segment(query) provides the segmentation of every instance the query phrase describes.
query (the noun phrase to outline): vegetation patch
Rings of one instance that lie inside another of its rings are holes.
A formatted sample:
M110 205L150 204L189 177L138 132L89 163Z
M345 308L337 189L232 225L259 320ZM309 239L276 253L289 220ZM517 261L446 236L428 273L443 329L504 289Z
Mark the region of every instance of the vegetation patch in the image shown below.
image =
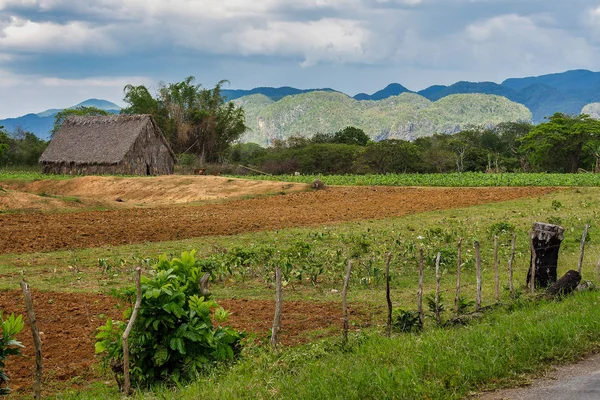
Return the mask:
M480 172L466 172L462 173L434 174L378 174L356 175L285 175L269 176L265 175L253 176L252 179L271 180L306 183L310 183L317 179L321 180L327 185L359 186L400 186L465 187L591 187L600 187L600 174L562 174L540 173L511 173L491 174Z

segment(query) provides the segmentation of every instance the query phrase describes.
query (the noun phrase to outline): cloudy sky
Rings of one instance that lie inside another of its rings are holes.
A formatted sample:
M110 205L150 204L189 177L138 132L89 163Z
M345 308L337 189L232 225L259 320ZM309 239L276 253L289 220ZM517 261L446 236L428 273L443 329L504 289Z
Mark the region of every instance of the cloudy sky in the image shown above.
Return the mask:
M154 88L159 81L174 82L192 74L207 87L222 79L229 79L232 88L249 88L260 86L331 87L353 95L359 92L371 93L392 82L398 82L415 91L434 84L450 84L460 80L500 82L506 78L544 74L579 68L600 70L600 0L0 0L0 118L72 105L90 97L102 98L122 104L122 89L125 84L145 84Z

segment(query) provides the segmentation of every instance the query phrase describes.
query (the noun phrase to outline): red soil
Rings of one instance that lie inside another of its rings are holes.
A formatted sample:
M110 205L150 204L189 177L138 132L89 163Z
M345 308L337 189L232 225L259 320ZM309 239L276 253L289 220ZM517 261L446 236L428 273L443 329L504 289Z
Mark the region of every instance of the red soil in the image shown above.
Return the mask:
M10 214L0 215L0 238L10 238L10 240L0 240L0 253L22 253L138 243L176 240L209 235L230 235L253 231L270 230L302 226L313 226L346 221L385 218L429 211L463 207L484 203L490 203L546 194L557 189L551 188L408 188L386 187L333 187L326 190L305 192L196 206L181 206L61 213Z

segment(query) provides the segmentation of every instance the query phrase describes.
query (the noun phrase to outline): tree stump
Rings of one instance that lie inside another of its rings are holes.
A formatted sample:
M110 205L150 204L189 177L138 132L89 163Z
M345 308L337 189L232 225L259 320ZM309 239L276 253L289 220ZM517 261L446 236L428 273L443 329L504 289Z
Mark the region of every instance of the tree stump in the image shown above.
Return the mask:
M546 290L546 296L549 298L562 295L563 296L567 295L574 291L578 286L582 278L580 273L574 270L570 270L562 277L556 282Z
M557 225L536 222L533 226L533 248L535 252L535 287L547 287L557 281L557 265L559 252L561 243L564 238L564 228ZM531 261L527 276L527 287L531 282Z

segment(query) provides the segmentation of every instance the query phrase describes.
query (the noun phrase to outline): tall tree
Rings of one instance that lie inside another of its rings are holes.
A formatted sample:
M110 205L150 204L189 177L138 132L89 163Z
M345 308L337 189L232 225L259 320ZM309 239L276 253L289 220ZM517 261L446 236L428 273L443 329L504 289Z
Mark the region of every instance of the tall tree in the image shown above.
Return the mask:
M378 142L372 142L367 144L361 156L362 162L368 166L373 172L382 174L396 172L396 173L407 172L413 172L418 170L420 161L422 156L420 148L414 144L406 141L394 139L389 139Z
M124 101L130 105L120 111L125 114L136 114L141 113L153 115L175 152L192 152L208 162L222 161L232 143L236 141L246 130L244 110L240 107L236 107L232 102L226 102L221 92L222 85L228 81L221 81L212 89L206 89L195 83L195 79L192 75L180 82L167 84L161 83L154 98L145 86L135 86L129 85L124 88L125 96Z
M361 129L354 127L347 127L335 133L331 141L333 143L355 145L365 146L370 140L369 136Z
M0 160L1 160L5 152L8 150L9 146L9 138L7 133L3 126L0 126Z
M538 125L522 139L522 150L530 153L530 161L541 170L567 172L576 172L581 166L581 162L584 150L589 143L597 142L600 138L600 121L591 118L587 115L580 115L574 116L556 113L546 122Z

